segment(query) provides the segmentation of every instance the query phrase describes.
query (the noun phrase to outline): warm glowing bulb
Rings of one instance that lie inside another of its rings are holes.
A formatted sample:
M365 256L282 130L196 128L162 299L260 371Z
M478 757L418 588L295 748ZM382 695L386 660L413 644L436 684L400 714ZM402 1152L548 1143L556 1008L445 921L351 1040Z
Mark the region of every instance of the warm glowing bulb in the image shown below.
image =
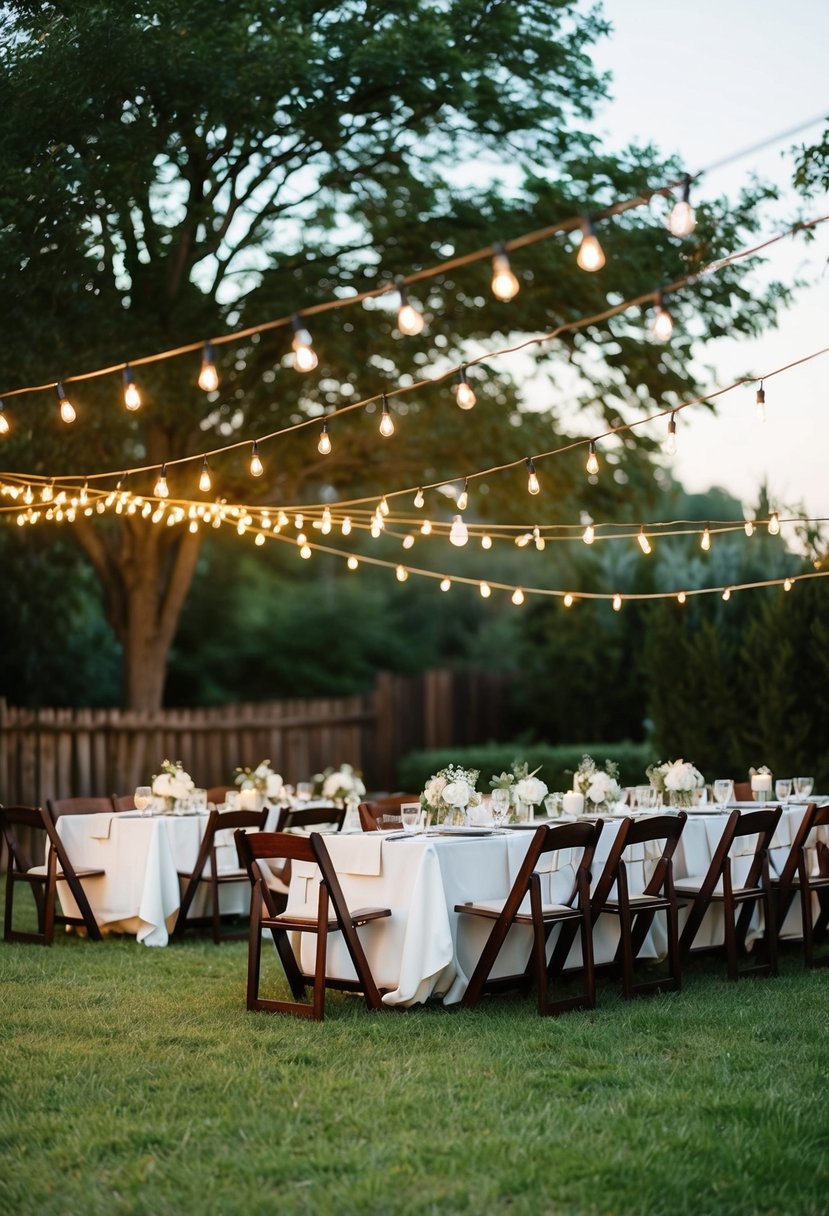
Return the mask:
M481 597L486 599L490 597L491 593L491 588L487 582L482 582L479 589Z
M124 388L124 403L126 408L132 412L140 408L142 403L140 393L135 383L132 371L129 367L122 368L122 376Z
M702 550L707 551L711 549L711 538L709 529L707 526L702 534L701 545Z
M350 534L352 529L352 522L350 517L346 516L343 520L341 526L341 532L344 537Z
M383 517L388 517L390 509L385 494L381 499L377 509Z
M599 471L599 462L595 442L591 440L588 457L586 463L586 472L591 476L597 475Z
M441 591L446 592L450 589L451 585L451 581L448 577L444 577L441 581L439 585Z
M265 534L260 532L255 536L255 544L262 547L265 543ZM193 532L198 532L198 526L196 521L194 521L190 526L190 530Z
M425 520L422 524L420 529L421 535L427 536L431 534L432 530L432 524L430 520Z
M685 181L680 199L674 206L668 218L668 227L671 233L678 237L689 236L696 226L696 219L695 212L689 201L690 178Z
M211 490L211 481L207 459L205 456L198 484L201 492L206 493Z
M457 507L460 511L464 511L467 507L468 503L468 479L465 479L462 490L458 496L456 502Z
M731 597L731 588L725 588L722 594L723 601L727 602Z
M76 420L76 411L66 396L65 391L62 384L58 384L56 390L58 395L61 420L68 425Z
M323 422L317 447L320 454L327 455L331 453L331 442L328 430L328 422Z
M370 534L373 539L377 539L380 535L382 531L382 526L375 516L372 522L370 529Z
M306 372L314 370L318 364L318 359L312 347L312 339L310 333L303 326L300 318L295 315L292 320L294 335L292 341L292 346L294 353L294 366L297 371Z
M577 264L583 271L594 272L604 267L606 260L604 253L593 228L589 220L583 220L582 225L582 237L577 256Z
M461 516L457 514L453 520L449 535L450 543L457 547L463 547L468 541L468 530Z
M389 437L393 435L395 430L394 423L385 394L383 394L381 419L379 429L381 434L385 437Z
M645 555L649 555L652 551L652 547L643 526L637 538L640 548Z
M792 579L787 577L784 581L783 585L783 589L788 592L792 589Z
M456 402L461 409L468 410L473 408L476 403L476 396L468 381L465 371L461 371L459 375L459 380L456 389Z
M249 468L251 476L258 477L262 475L264 468L258 452L258 443L254 440Z
M664 445L664 449L667 455L671 456L675 455L677 449L676 434L676 420L675 413L672 413L668 423L667 435Z
M622 598L620 594L616 593L613 598L612 606L614 611L620 611L622 606Z
M754 534L755 528L753 520L746 520L744 524L744 529L746 537L752 537Z
M330 508L325 507L323 511L322 518L320 524L320 529L323 535L329 535L332 529L332 520Z
M590 545L594 542L595 536L595 530L594 526L591 522L585 528L582 538L585 544Z
M10 429L10 424L4 412L4 408L2 402L0 402L0 435L5 435L9 433Z
M199 387L206 392L215 392L219 385L219 376L213 360L212 348L210 344L205 344L202 356L202 362L198 382Z
M415 537L411 534L407 534L403 539L402 543L402 547L407 550L412 548L415 543Z
M42 488L41 499L44 502L50 502L53 498L54 491L53 490L53 483L50 482Z
M399 289L400 295L400 307L398 313L397 322L400 332L407 336L415 336L422 332L424 325L424 319L422 315L409 301L406 287L401 285Z
M309 560L312 555L312 551L309 545L305 542L300 549L300 557L305 560Z
M524 603L524 594L521 588L516 588L511 598L513 604L520 605Z
M532 495L537 495L540 491L540 486L532 458L528 458L526 461L528 472L528 492Z
M517 278L511 269L509 259L503 246L499 244L496 248L496 252L492 260L493 276L491 286L492 291L497 299L506 302L514 298L520 289L520 285Z
M762 380L756 394L756 412L759 422L766 423L766 404L765 393Z
M774 511L770 513L768 525L768 531L770 535L778 535L780 531L780 525L778 512Z
M671 315L664 305L661 294L657 298L657 310L651 327L651 331L654 337L660 341L665 342L669 340L673 331L673 320Z
M677 596L677 602L682 605L686 603L686 594L684 591L680 591Z
M407 581L408 577L408 572L406 568L401 565L397 565L396 570L396 575L397 581L402 582L400 583Z
M347 560L347 568L352 571L356 570L359 565L358 559L352 555Z
M490 550L492 547L492 540L490 536L484 533L481 538L481 547L485 550Z
M157 497L164 498L168 497L169 492L166 479L166 464L161 466L160 472L154 487L153 493Z
M424 505L425 500L422 488L418 488L414 500L414 508L421 509Z
M563 603L566 608L572 607L574 600L574 596L570 593L566 593L563 598Z

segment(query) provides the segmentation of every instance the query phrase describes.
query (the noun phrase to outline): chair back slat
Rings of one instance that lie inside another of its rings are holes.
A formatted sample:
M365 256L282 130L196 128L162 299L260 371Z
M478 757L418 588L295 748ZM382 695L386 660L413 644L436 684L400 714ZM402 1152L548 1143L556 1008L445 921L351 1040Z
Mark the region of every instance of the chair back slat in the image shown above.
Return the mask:
M51 800L47 800L47 806L53 821L65 815L80 815L104 813L113 811L112 796L102 797L85 797Z
M287 806L280 808L275 831L284 832L296 828L304 828L313 826L330 824L335 826L336 830L340 831L344 822L346 812L345 807L337 807L333 802L318 806L293 808Z
M756 887L760 879L764 856L768 854L769 847L782 815L782 808L778 806L755 811L742 811L734 833L735 839L757 835L757 841L754 854L744 885L748 887Z
M676 814L647 816L636 820L629 818L623 819L608 853L604 868L594 890L592 904L594 916L598 914L607 901L618 877L618 873L628 846L664 841L659 857L653 859L654 868L650 878L641 894L651 896L661 889L687 819L687 814L682 810Z

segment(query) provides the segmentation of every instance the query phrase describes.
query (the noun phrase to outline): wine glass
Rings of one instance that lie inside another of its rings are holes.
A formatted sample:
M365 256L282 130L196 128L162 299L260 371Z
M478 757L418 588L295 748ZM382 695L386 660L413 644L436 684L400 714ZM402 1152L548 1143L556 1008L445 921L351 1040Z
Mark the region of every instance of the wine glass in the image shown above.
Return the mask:
M139 786L135 788L134 799L136 810L143 814L149 813L153 802L152 790L150 786Z
M298 782L296 789L297 798L300 803L306 803L310 801L313 795L313 783L309 782Z
M795 794L799 797L809 797L813 791L814 781L814 777L794 777L794 788Z
M506 821L509 813L510 795L510 790L496 788L492 790L491 801L493 816L493 820L496 826L502 826Z
M725 809L726 804L733 799L734 793L734 783L732 779L716 779L713 783L713 789L714 797L721 811Z
M786 806L791 795L793 783L791 779L777 779L775 782L775 792L777 800Z
M420 804L416 802L404 803L400 805L400 816L403 827L406 832L414 833L419 830L421 819L421 809Z

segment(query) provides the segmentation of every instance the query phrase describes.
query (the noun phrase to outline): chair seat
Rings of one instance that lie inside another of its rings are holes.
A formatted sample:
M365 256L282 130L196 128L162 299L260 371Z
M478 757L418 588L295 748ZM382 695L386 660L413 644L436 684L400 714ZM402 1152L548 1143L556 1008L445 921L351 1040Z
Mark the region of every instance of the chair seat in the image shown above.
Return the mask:
M221 870L217 872L216 879L217 883L230 882L248 881L248 876L246 870L239 868ZM205 867L200 877L204 881L211 881L210 867L208 863ZM179 876L189 880L191 877L191 871L178 871Z
M274 917L263 917L261 921L262 928L295 929L301 931L316 931L319 920L317 904L303 904L292 910L281 913ZM389 908L377 908L368 907L348 911L353 924L357 925L392 915ZM337 916L332 913L327 920L329 930L336 930L338 926Z
M697 895L706 876L693 876L687 878L683 878L675 883L675 890L678 895L684 894ZM750 898L755 899L763 893L762 888L758 887L739 887L735 886L732 890L734 899L738 900ZM712 900L720 900L724 898L722 878L719 878L711 895Z
M105 875L105 871L101 869L83 868L76 868L74 871L75 876L79 878L96 877ZM26 874L36 878L46 877L48 870L46 865L39 865L29 868L26 872ZM57 881L67 881L62 870L58 870L56 874Z
M487 919L497 920L501 914L506 902L505 898L500 900L479 901L456 905L454 910L458 912L483 917ZM542 916L546 919L578 919L581 915L581 911L564 904L542 904ZM514 919L516 923L532 925L531 913L518 911Z
M651 896L642 894L629 897L628 902L631 911L637 911L641 910L656 911L667 909L671 907L671 901L663 896ZM601 912L608 911L612 913L618 913L619 903L618 899L607 899L602 906Z
M816 876L809 876L806 886L811 890L819 890L829 888L829 876L814 875ZM799 889L803 884L798 874L791 881L788 885L792 888ZM780 880L775 878L773 885L777 888L780 884Z

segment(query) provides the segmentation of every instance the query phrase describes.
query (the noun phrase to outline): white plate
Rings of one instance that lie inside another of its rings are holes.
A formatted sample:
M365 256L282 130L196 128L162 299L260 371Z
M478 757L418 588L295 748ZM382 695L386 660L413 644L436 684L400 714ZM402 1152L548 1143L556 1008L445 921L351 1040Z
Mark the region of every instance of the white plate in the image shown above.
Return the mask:
M428 835L432 836L439 835L455 835L462 836L483 837L490 836L495 834L495 829L490 827L476 826L440 826L429 829Z

